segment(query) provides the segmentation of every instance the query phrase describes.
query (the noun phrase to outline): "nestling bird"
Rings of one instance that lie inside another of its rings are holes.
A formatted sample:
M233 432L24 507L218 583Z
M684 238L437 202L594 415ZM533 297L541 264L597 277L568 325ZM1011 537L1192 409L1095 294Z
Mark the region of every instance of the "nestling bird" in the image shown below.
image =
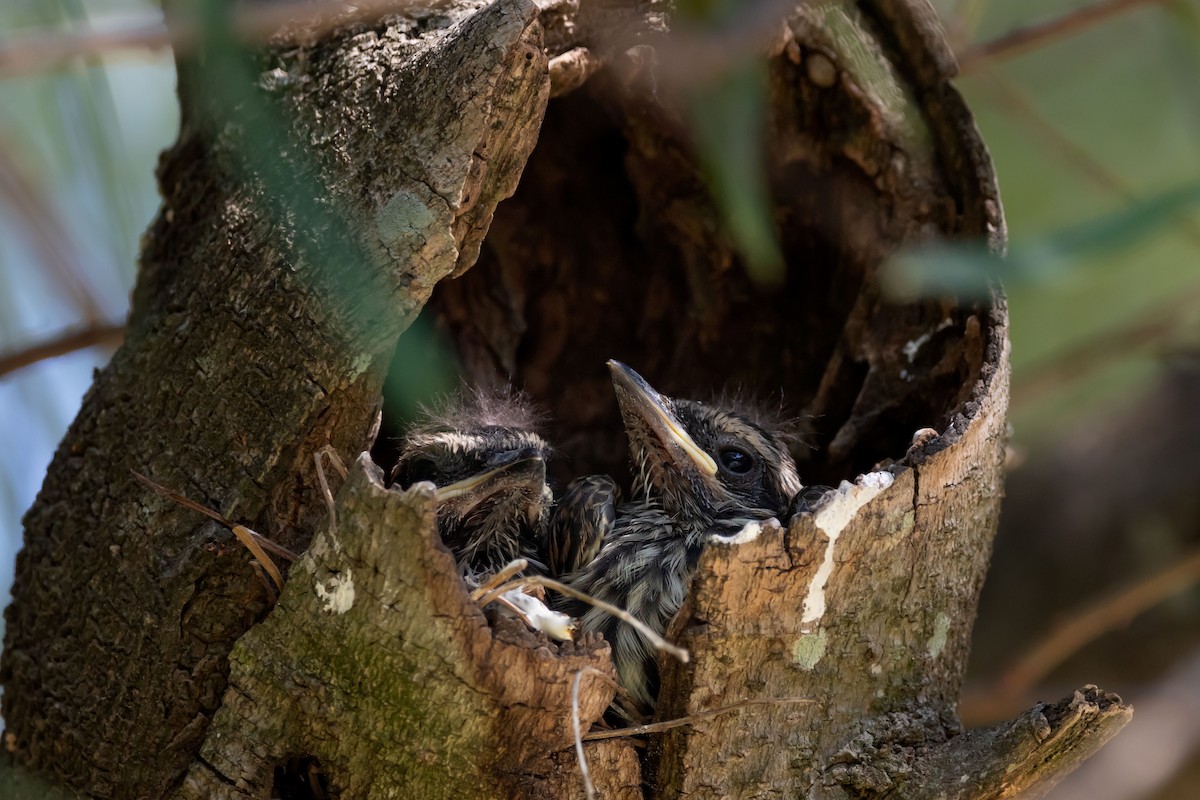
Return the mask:
M411 428L405 436L401 454L391 476L404 489L419 481L431 481L437 488L437 520L440 537L455 556L461 574L473 584L519 557L530 560L529 572L545 572L545 564L539 548L554 498L546 480L546 461L552 452L549 444L535 431L537 416L523 395L471 392L454 399Z
M680 607L701 553L708 542L733 539L746 528L784 515L802 487L794 463L780 435L732 408L667 397L654 390L642 377L621 362L608 362L629 442L633 477L629 502L616 504L615 484L608 478L594 477L575 482L561 500L548 532L551 567L566 573L563 580L576 589L623 608L660 634ZM563 609L581 618L582 631L601 631L610 644L620 681L644 710L652 709L657 691L657 668L654 649L631 627L604 612L574 600L564 601Z
M620 491L613 479L606 475L589 475L573 481L557 501L547 527L543 549L550 574L555 577L563 577L592 562L597 556L607 534L612 529L620 499Z

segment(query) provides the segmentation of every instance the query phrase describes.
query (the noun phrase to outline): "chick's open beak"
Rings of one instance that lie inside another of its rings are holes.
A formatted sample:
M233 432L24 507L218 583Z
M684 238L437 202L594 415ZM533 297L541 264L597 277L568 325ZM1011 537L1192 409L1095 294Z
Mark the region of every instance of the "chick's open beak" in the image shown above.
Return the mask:
M697 445L680 423L661 394L652 387L635 371L619 361L609 359L608 364L619 403L624 414L633 414L649 428L668 451L675 449L680 450L697 470L709 477L717 475L717 465L713 458Z

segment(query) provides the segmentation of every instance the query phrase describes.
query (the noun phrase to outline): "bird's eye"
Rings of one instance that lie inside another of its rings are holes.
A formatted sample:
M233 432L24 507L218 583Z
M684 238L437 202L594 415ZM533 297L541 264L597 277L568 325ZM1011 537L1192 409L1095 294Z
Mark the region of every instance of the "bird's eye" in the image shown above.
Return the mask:
M727 472L736 475L744 475L750 472L754 465L753 457L745 451L737 448L724 448L718 454L719 462L722 469Z

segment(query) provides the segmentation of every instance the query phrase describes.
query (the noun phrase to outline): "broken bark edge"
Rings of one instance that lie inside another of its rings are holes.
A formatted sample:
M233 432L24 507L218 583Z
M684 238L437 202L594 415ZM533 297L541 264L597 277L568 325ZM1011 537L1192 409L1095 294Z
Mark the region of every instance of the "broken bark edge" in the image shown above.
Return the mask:
M1119 732L1132 719L1133 707L1122 702L1118 695L1088 685L1054 704L1039 703L1011 721L970 731L939 746L913 764L913 773L896 785L895 796L916 799L976 800L1005 797L1037 798L1044 795Z
M583 682L578 715L587 730L612 702L616 680L606 644L599 640L555 643L501 614L491 623L470 596L436 530L433 491L427 483L402 491L385 488L381 469L364 452L353 464L336 497L336 525L319 528L310 547L292 567L279 602L267 618L241 638L231 653L229 685L200 750L175 798L244 798L265 796L276 780L276 768L299 755L320 762L332 791L344 797L385 796L478 798L513 796L534 777L553 773L553 754L571 747L571 688L578 672L599 674ZM539 797L559 796L545 778L529 793ZM425 738L413 734L432 730L438 732Z

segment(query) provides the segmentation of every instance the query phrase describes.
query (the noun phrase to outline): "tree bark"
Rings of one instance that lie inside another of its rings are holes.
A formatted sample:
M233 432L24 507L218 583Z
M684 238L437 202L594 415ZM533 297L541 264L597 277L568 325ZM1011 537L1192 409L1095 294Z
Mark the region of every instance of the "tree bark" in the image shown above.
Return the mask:
M26 519L1 667L7 748L23 762L100 797L265 797L309 770L337 797L579 797L582 790L570 726L573 683L585 732L613 698L612 668L602 641L554 644L503 618L488 620L467 594L436 534L429 494L385 489L369 448L392 349L422 307L476 385L515 381L549 408L562 474L621 469L623 442L602 364L611 356L630 362L670 394L698 397L725 383L783 395L809 419L810 446L797 453L806 483L846 481L781 531L708 552L671 634L692 653L689 664L663 661L662 720L750 699L764 702L653 735L644 753L627 737L583 746L601 797L998 797L1045 790L1125 724L1131 709L1094 688L992 730L964 734L954 712L1002 493L1008 377L1007 315L1004 300L889 302L878 286L879 265L900 248L937 237L983 239L1000 251L1006 234L991 165L965 105L950 84L955 65L923 0L878 0L799 10L769 38L766 146L773 208L788 269L779 287L752 282L723 231L686 130L686 85L673 83L663 4L636 2L460 2L327 32L284 31L260 57L251 102L231 122L205 87L212 61L180 61L181 136L159 168L165 204L146 238L127 341L93 385ZM224 530L146 492L129 471L143 472L303 552L277 603ZM328 442L352 465L327 523L312 456ZM276 118L286 125L274 168L258 168L247 155ZM280 175L317 192L318 217L297 211L279 191Z
M570 746L569 709L574 674L587 668L579 713L595 721L613 699L615 674L599 641L550 649L514 621L503 617L493 631L455 573L454 559L436 537L433 494L422 483L403 495L383 489L380 469L364 454L337 498L338 524L319 533L302 559L290 570L286 589L270 616L240 639L232 652L230 685L200 753L177 797L262 797L273 787L275 768L298 755L317 760L340 797L495 797L553 793L537 786L554 767L548 756Z
M439 279L470 264L498 199L512 192L536 135L548 86L535 9L523 2L508 3L458 10L458 26L342 32L309 48L282 46L264 59L259 102L290 120L293 148L276 155L299 176L316 175L326 194L319 199L330 221L348 219L346 254L358 247L367 255L355 264L320 262L272 208L262 180L247 174L247 141L264 127L251 108L235 123L214 131L202 63L180 61L181 132L158 171L164 204L146 237L126 342L96 381L54 459L41 492L25 519L25 546L18 559L2 667L8 745L24 760L98 796L162 796L190 765L226 689L230 647L269 610L269 595L223 529L147 492L130 474L139 471L300 550L324 515L313 470L313 454L328 442L349 461L370 442L388 362L398 339ZM296 80L268 82L278 70Z

